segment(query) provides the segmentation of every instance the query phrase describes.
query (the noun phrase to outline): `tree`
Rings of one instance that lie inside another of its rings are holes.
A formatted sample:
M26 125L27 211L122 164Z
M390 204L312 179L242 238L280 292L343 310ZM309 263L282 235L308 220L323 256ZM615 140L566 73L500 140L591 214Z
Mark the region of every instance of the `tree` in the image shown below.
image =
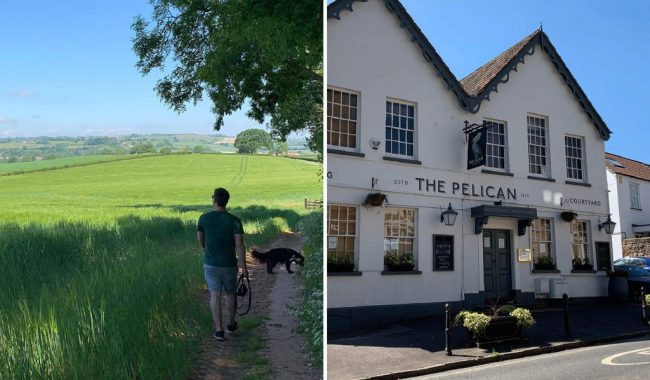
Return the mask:
M271 149L273 143L270 134L260 129L248 129L239 133L236 137L234 145L238 153L247 153L251 154L256 152L260 148L264 147Z
M133 48L138 57L137 68L145 76L155 69L163 69L168 65L176 65L156 84L156 92L167 105L178 112L184 111L187 104L200 102L206 94L211 101L216 118L213 129L219 130L223 124L224 117L239 109L247 101L250 105L249 117L262 124L270 116L269 126L274 137L284 140L291 131L305 130L309 132L308 144L313 151L322 152L322 97L323 65L322 2L318 0L278 0L272 1L248 0L152 0L153 12L151 21L138 16L132 25L134 31Z
M164 147L160 149L160 153L166 155L171 154L171 149L168 147Z
M152 143L145 143L143 144L138 144L131 148L130 153L133 154L154 153L156 152L156 150Z
M273 145L273 151L275 155L287 155L289 146L288 142L284 141L275 141Z
M200 154L205 152L205 147L204 149L203 145L197 145L196 147L195 145L193 152L196 153Z

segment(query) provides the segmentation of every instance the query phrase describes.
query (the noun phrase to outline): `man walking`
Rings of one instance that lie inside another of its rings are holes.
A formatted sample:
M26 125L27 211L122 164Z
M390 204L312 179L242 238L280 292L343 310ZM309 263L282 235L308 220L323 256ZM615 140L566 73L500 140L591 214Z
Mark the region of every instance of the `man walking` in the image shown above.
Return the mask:
M213 210L202 215L199 219L197 229L197 237L200 245L204 252L204 274L210 293L210 307L215 327L213 338L220 341L224 341L224 331L222 322L221 303L222 294L226 294L228 315L229 320L225 331L229 333L235 332L238 326L235 320L235 296L236 280L238 271L237 264L244 275L248 276L243 238L243 227L240 219L225 210L230 196L227 190L223 188L216 188L213 194Z

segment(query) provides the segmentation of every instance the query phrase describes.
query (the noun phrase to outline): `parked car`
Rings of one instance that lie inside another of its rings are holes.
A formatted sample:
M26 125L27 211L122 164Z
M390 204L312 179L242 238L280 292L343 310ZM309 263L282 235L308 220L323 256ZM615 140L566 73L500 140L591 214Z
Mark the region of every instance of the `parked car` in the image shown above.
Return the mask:
M624 257L626 258L621 258L614 261L613 265L615 266L620 265L633 265L642 267L646 270L650 271L650 257Z
M640 302L641 298L641 293L640 288L643 287L646 293L650 293L650 272L639 265L635 264L627 265L616 265L615 261L614 270L616 272L625 272L628 282L630 300L636 302Z

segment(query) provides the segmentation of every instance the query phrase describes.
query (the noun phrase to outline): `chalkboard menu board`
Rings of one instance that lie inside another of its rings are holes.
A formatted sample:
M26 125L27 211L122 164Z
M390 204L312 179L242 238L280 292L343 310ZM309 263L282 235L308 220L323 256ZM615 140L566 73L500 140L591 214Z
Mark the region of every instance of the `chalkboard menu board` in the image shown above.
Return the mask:
M597 263L597 271L606 271L611 270L611 257L610 246L609 242L595 242L596 247Z
M433 271L454 271L454 237L450 235L433 235Z

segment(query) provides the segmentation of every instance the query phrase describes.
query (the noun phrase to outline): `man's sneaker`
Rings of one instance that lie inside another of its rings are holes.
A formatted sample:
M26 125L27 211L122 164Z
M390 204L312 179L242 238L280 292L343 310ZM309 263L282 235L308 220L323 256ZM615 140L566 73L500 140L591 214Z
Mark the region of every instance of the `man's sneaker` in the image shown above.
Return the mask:
M226 331L228 333L233 333L238 329L238 325L237 322L232 323L234 324L227 324Z
M224 331L222 330L218 331L214 331L216 332L213 334L213 339L217 340L218 341L224 341Z

